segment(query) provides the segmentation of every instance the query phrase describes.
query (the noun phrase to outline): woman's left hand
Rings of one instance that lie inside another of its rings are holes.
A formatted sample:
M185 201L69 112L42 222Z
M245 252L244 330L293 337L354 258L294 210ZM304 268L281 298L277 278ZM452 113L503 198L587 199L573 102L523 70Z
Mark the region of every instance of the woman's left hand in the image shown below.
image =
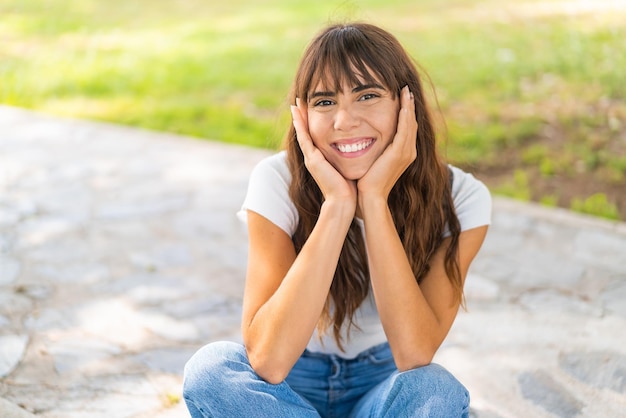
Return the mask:
M400 96L400 108L398 120L397 131L392 141L381 155L373 164L364 176L358 181L357 186L360 206L362 196L374 196L382 198L386 201L391 190L401 175L417 157L416 142L416 136L418 125L415 116L415 106L413 96L407 85L402 90Z

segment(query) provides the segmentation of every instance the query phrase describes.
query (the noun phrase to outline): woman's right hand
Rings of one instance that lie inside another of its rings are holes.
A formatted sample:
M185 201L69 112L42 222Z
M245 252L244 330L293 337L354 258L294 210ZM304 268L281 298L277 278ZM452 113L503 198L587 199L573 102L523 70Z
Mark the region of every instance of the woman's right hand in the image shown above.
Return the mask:
M296 106L291 105L291 112L298 142L304 156L305 165L320 188L324 197L325 201L333 201L350 202L356 211L357 193L356 182L345 178L330 164L323 154L314 144L309 133L307 112L306 105L298 98L296 98Z

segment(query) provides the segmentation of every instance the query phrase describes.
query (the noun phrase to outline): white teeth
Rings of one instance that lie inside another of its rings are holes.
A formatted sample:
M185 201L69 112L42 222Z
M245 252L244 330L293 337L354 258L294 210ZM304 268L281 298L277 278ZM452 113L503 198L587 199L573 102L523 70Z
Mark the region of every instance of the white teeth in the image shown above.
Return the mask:
M343 153L347 153L356 152L364 149L368 147L373 142L372 140L368 140L368 141L358 143L350 144L337 144L337 148Z

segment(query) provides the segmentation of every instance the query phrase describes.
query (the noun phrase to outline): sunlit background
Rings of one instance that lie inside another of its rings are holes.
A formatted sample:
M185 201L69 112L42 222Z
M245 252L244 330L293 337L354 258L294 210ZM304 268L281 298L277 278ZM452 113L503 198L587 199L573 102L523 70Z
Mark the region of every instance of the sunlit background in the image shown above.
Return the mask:
M598 1L384 0L294 2L287 0L1 0L0 5L0 103L33 109L56 115L99 120L259 147L278 148L289 120L286 96L300 55L309 40L326 23L362 19L385 27L397 36L432 79L446 124L441 140L450 161L477 174L495 193L615 219L626 220L626 0Z

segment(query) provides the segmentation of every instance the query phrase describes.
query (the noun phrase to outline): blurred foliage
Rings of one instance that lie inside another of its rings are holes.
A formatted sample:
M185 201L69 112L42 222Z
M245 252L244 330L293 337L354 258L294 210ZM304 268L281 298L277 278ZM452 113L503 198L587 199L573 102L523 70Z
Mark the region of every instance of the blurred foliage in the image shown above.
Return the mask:
M578 212L600 216L611 219L619 219L619 214L616 206L608 201L606 194L602 193L596 193L585 199L578 198L574 198L571 205L572 209Z

